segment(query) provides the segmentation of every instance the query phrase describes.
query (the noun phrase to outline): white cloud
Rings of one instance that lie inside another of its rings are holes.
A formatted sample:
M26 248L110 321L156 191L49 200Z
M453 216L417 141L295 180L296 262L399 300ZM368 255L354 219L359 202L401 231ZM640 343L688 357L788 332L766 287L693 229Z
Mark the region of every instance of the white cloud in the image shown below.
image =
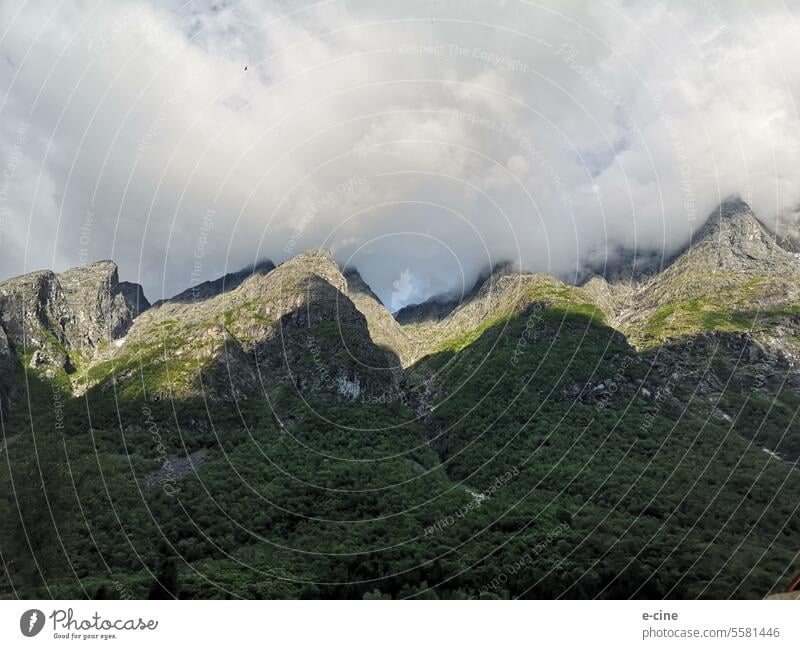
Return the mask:
M798 11L776 3L692 3L646 6L621 1L604 3L365 2L277 3L181 3L87 2L60 8L42 3L3 2L0 6L1 164L17 161L0 197L0 275L9 276L41 267L63 267L110 256L119 261L125 278L142 280L151 299L183 289L196 277L210 278L264 256L280 262L293 252L325 242L342 262L354 264L388 303L396 280L407 268L415 279L408 300L463 287L489 262L519 257L524 267L568 276L609 246L678 248L724 195L741 192L767 224L794 209L800 199L800 133L796 100L800 91Z

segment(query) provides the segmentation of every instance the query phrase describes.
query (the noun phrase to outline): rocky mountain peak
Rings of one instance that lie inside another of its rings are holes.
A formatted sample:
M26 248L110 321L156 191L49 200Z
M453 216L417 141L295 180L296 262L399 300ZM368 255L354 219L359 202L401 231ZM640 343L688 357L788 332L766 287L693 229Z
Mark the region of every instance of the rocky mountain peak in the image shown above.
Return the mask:
M320 248L310 250L299 254L278 267L281 272L281 276L288 278L306 275L310 273L319 276L342 293L347 294L347 282L338 265L334 260L329 249Z
M695 242L724 232L741 228L751 228L759 224L750 205L738 196L733 196L721 202L718 207L709 214L706 222L694 238Z
M615 322L636 345L646 345L658 340L673 339L710 331L746 331L753 334L771 327L790 327L800 299L800 264L793 254L779 245L773 235L759 222L750 206L737 196L723 202L714 210L687 249L675 258L671 264L644 284L620 304Z
M778 245L774 236L763 227L748 204L738 197L733 197L723 202L712 212L707 221L694 238L689 248L693 262L730 271L749 271L759 268L766 271L774 270L791 259L791 254Z

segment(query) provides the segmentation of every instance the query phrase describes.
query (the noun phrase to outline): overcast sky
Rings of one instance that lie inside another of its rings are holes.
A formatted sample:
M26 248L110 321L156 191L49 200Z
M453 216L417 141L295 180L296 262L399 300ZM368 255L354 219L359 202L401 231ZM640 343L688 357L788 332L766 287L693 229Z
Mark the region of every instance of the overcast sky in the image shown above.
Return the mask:
M568 277L622 248L677 249L724 196L739 192L770 227L793 214L800 200L800 132L796 99L800 94L800 13L797 3L706 0L687 2L554 2L442 0L255 2L59 2L2 0L0 8L0 277L45 268L58 270L107 257L118 261L123 279L142 282L151 301L266 257L278 263L309 247L330 246L340 264L355 266L391 308L470 285L483 267L510 258L526 269Z

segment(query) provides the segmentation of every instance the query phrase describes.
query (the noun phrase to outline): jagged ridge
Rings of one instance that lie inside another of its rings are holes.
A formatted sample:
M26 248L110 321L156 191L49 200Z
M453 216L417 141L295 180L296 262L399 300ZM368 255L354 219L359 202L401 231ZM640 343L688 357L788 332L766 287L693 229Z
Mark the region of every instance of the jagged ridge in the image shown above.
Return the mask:
M797 307L800 302L800 275L796 257L777 244L741 199L730 199L714 212L689 246L660 273L638 279L593 277L581 287L569 286L547 275L518 273L510 264L499 264L490 274L483 276L462 300L434 298L391 315L354 268L342 273L327 251L309 251L276 268L269 260L190 289L149 309L140 286L119 281L115 264L105 261L57 275L46 270L0 283L0 345L0 356L13 365L15 348L27 340L31 366L49 370L55 366L69 373L81 364L78 392L105 382L148 358L151 365L172 361L172 380L154 377L156 390L166 395L171 389L199 390L193 378L203 367L218 366L214 374L227 376L231 389L218 392L221 399L254 391L261 383L257 360L269 349L281 356L285 332L329 323L333 348L345 356L339 360L351 369L351 380L361 367L366 374L382 373L397 382L403 370L421 358L444 349L462 349L489 328L522 313L535 304L583 313L616 327L641 349L684 336L715 332L756 332L758 341L777 350L772 356L790 364L798 356ZM364 340L349 342L333 330L339 327ZM294 360L300 362L303 349L297 348Z

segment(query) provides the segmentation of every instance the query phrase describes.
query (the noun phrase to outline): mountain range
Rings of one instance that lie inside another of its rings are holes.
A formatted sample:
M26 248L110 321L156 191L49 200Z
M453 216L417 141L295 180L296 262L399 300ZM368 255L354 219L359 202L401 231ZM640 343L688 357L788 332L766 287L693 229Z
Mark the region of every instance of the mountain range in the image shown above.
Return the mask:
M667 261L633 255L574 286L544 274L522 273L510 263L495 264L462 299L441 295L391 314L354 268L340 268L327 250L307 251L276 267L268 260L151 305L139 285L119 281L116 264L107 260L61 273L40 271L0 283L0 395L4 448L0 513L9 522L0 537L4 569L0 590L5 596L138 597L760 597L779 590L800 570L798 560L800 472L800 257L765 228L745 202L732 197L715 210L684 251Z

